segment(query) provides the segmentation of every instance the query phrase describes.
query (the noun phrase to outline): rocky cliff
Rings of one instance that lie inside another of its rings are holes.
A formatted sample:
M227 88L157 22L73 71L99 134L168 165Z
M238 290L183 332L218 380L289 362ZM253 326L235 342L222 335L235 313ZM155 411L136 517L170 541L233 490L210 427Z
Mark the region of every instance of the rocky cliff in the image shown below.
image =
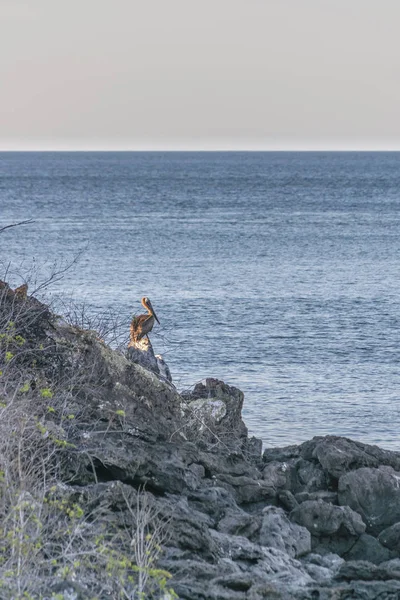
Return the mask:
M0 448L0 555L0 598L180 598L190 600L215 600L400 598L400 454L339 437L318 437L298 446L262 449L260 441L249 437L241 416L243 392L212 378L196 385L191 393L180 394L170 381L108 347L94 331L84 331L66 322L35 299L18 296L4 282L0 287ZM155 541L154 561L141 566L138 513L145 521L144 540ZM147 577L142 595L137 592L139 577Z

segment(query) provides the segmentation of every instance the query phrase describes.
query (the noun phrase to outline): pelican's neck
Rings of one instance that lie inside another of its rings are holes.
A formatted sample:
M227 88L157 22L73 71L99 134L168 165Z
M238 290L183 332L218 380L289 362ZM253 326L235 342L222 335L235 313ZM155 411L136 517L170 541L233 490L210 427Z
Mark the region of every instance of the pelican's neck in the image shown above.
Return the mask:
M149 315L153 315L153 310L149 301L147 303L143 300L142 299L142 304L147 311Z

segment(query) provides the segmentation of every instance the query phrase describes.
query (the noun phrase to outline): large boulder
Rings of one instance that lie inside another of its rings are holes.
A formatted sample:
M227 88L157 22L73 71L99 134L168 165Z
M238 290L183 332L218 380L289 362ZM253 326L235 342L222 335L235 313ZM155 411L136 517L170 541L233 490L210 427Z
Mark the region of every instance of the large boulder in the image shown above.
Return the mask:
M283 461L277 460L271 460L263 467L263 478L272 486L279 490L288 490L295 494L308 493L312 493L326 490L330 485L330 479L319 464L315 461L306 460L301 457L289 458Z
M378 539L380 543L391 550L395 551L400 554L400 522L399 522L383 530L379 535Z
M242 391L219 380L213 378L209 378L196 384L193 390L182 395L184 400L183 409L188 420L193 422L193 426L198 432L211 439L220 438L225 444L231 440L236 441L247 438L247 428L243 422L241 413L243 405L244 396Z
M127 349L126 355L129 360L153 372L163 380L172 383L172 378L170 370L168 366L161 355L155 355L152 345L149 339L146 337L138 341L131 341Z
M352 547L343 555L346 560L365 560L378 565L392 558L396 555L383 545L374 537L364 532L358 539Z
M188 500L189 504L193 509L202 511L210 516L216 524L231 511L235 513L240 511L233 497L226 489L216 486L209 487L201 488L194 491L188 491Z
M343 475L339 480L338 492L340 504L349 506L360 514L367 526L367 531L375 536L384 529L400 521L400 472L388 466L381 466L377 468L361 468Z
M301 563L289 556L286 552L274 547L264 547L258 544L252 543L245 538L238 536L230 536L217 532L212 532L212 536L221 557L228 557L236 561L242 565L247 562L248 568L248 574L253 577L253 582L258 579L260 581L273 581L285 578L287 583L296 581L297 577L297 583L303 585L313 582Z
M298 557L311 552L311 536L309 531L304 527L291 522L284 511L280 508L272 506L264 508L260 533L260 545L277 548L285 552L292 557Z
M220 532L238 536L244 536L252 541L256 540L261 527L262 519L261 515L251 515L238 508L228 508L224 513L223 518L218 523L217 528Z
M329 536L339 532L343 532L350 536L358 537L365 531L366 527L359 514L347 506L336 506L320 500L316 501L305 501L295 508L290 514L290 518L297 523L307 528L314 537Z
M335 576L340 567L345 561L343 558L336 554L332 553L322 554L310 553L302 558L302 562L306 568L308 573L318 582L326 583L327 581Z
M310 442L306 442L303 446L303 454L308 452L312 458L317 459L324 470L335 479L339 479L342 475L350 471L363 467L377 467L380 465L385 465L392 466L400 469L400 453L383 450L377 446L369 445L360 442L337 436L326 436L322 438L314 438Z
M159 375L160 371L158 365L156 356L155 356L153 348L149 338L145 337L140 340L136 342L131 341L127 349L127 358L133 362L140 365L145 368Z
M395 470L400 470L400 452L388 451L373 445L366 444L343 437L329 436L318 436L297 446L293 445L282 448L266 448L263 455L263 459L265 463L276 461L281 463L288 462L301 458L306 461L316 464L323 470L329 483L329 478L336 481L342 475L350 471L365 467L377 467L381 465L392 466Z
M342 555L348 552L365 530L365 525L359 515L347 506L339 507L318 499L318 501L306 501L297 506L290 514L290 519L306 528L311 533L312 547L314 552L322 553L333 552Z

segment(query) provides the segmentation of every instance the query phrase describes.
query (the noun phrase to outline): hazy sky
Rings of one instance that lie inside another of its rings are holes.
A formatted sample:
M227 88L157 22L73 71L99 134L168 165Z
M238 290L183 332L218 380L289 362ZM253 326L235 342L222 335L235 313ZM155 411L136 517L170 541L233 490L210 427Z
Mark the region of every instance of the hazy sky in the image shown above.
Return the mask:
M0 0L0 149L287 149L358 148L400 149L400 0Z

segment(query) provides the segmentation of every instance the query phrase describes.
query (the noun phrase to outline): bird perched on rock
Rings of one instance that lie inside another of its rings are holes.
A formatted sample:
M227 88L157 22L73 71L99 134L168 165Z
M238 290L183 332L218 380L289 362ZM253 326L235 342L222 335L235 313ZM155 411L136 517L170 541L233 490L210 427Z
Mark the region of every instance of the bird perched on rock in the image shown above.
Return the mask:
M0 280L0 294L8 298L12 298L15 297L21 300L25 300L27 297L28 286L26 283L18 287L13 290L6 282Z
M157 317L150 301L148 297L143 297L141 301L142 305L147 309L148 313L136 316L134 316L131 322L130 329L130 344L128 345L134 344L141 340L144 336L148 336L148 334L152 329L156 320L159 324L160 323Z
M14 292L17 297L21 299L26 299L27 297L28 285L25 283L15 289Z

